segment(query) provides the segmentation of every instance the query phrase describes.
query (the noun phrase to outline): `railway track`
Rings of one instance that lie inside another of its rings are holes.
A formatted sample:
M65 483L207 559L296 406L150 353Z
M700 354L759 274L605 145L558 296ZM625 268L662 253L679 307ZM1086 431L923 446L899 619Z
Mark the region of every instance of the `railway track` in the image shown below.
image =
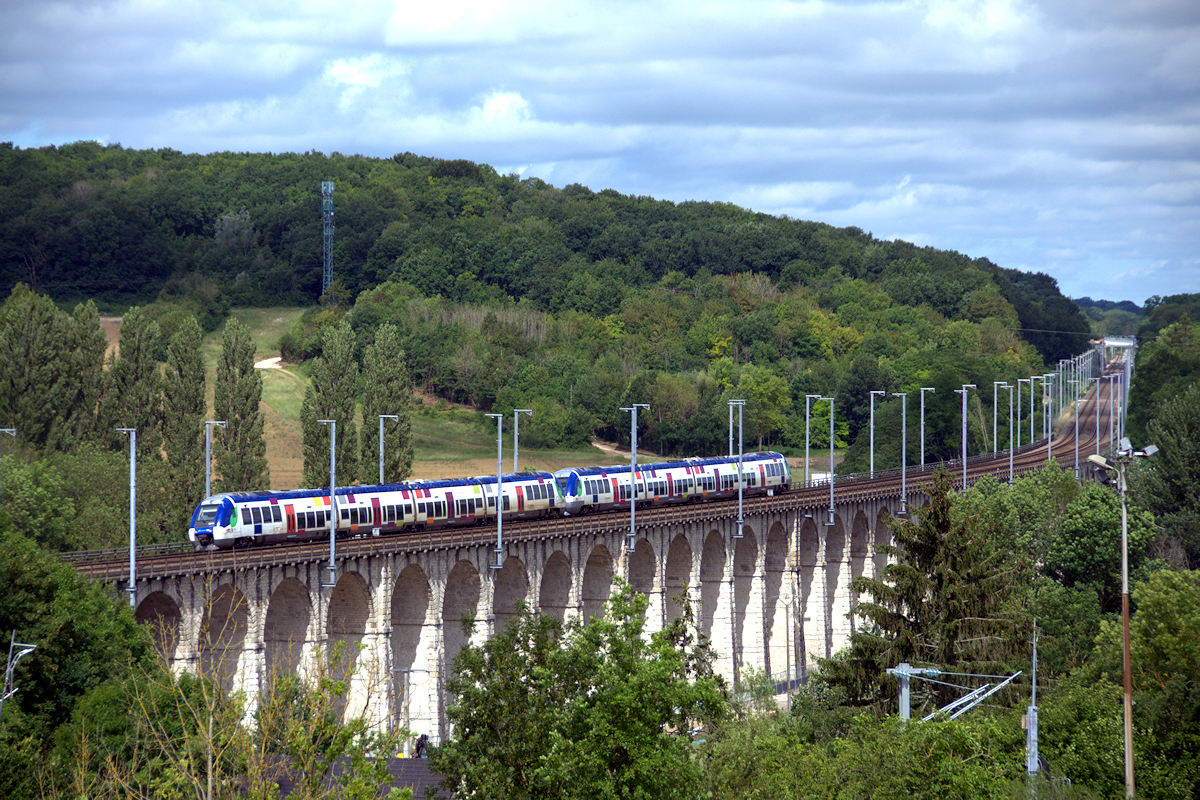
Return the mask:
M209 573L247 567L291 565L328 559L328 538L227 550L195 551L189 542L137 548L138 577ZM417 552L484 546L495 541L495 527L482 526L471 528L449 528L395 535L338 538L336 555L341 559L392 552ZM622 510L576 517L504 521L504 536L507 543L611 532L628 529L629 515ZM664 524L737 517L736 498L665 506L639 506L638 525L648 527ZM897 497L901 490L901 470L897 468L864 475L836 477L834 484L835 505L853 501ZM744 498L743 505L745 515L797 510L816 512L829 508L829 484L821 483L766 497ZM128 549L66 553L61 556L81 573L96 580L113 583L129 576ZM1097 382L1079 407L1078 452L1082 463L1096 448L1096 416L1101 410L1101 382ZM1009 456L1007 450L967 458L967 484L991 474L1006 480L1009 476ZM1059 417L1051 455L1054 460L1065 466L1075 464L1075 416L1066 414ZM1041 468L1049 458L1046 439L1014 450L1011 465L1013 477ZM952 460L907 469L907 491L914 494L936 469L947 469L958 487L962 481L962 461ZM1101 420L1101 442L1106 441L1106 420Z

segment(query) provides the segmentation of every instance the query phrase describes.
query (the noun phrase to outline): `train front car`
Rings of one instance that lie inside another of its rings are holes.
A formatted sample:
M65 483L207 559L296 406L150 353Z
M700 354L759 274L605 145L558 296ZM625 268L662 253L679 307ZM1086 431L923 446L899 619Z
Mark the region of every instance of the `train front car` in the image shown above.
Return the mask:
M229 543L230 520L234 507L231 497L223 494L205 498L197 507L192 516L188 532L188 537L199 551L214 545L221 546Z

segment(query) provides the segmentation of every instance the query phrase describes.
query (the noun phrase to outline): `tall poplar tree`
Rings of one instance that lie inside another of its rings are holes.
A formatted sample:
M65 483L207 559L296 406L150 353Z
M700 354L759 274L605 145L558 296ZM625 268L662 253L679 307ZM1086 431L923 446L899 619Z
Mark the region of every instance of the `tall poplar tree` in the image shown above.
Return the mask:
M0 310L0 426L16 428L18 438L42 447L49 440L54 422L60 418L62 398L53 391L61 382L63 371L61 356L66 343L66 327L64 316L49 298L35 293L23 284L17 284Z
M62 379L56 391L62 398L62 415L55 425L48 445L60 450L70 450L82 442L95 440L98 432L100 405L105 381L104 364L107 343L94 302L90 301L76 306L68 322L66 347L62 355Z
M360 479L364 484L378 481L379 414L395 414L398 420L384 420L384 482L399 482L411 474L414 455L411 428L411 410L412 382L405 361L405 353L400 347L398 328L388 322L377 329L375 340L364 352L362 379L362 402L363 424Z
M102 409L103 429L102 435L115 446L120 446L126 438L116 431L117 427L136 428L139 457L158 457L161 446L161 431L160 424L162 388L157 359L160 348L161 334L158 324L147 317L139 307L133 307L123 316L118 351L108 359L108 368Z
M329 426L319 423L320 418L336 420L337 433L336 454L336 467L339 484L348 484L358 477L358 444L356 410L359 386L359 369L354 355L355 337L347 319L335 326L328 326L323 333L322 355L313 360L310 384L306 392L301 411L304 484L310 487L325 486L329 481Z
M264 415L260 408L262 393L262 378L254 367L255 347L247 328L234 317L225 326L214 391L214 412L216 419L226 421L226 427L215 436L214 453L217 491L235 491L264 489L269 487L269 471L265 454Z
M183 321L169 342L163 384L163 446L166 462L166 485L168 521L173 530L185 530L191 512L203 494L204 468L203 458L203 427L206 408L204 363L201 353L201 330L195 318L189 315Z

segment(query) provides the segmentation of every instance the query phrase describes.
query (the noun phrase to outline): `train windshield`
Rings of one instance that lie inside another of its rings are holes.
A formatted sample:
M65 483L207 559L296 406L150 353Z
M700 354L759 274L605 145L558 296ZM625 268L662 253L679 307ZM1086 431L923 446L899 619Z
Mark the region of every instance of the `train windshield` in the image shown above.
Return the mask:
M556 475L554 479L558 486L559 494L565 497L575 495L578 484L578 476L573 472L567 475L561 476Z
M220 504L201 505L194 524L196 528L211 527L213 524L221 507Z

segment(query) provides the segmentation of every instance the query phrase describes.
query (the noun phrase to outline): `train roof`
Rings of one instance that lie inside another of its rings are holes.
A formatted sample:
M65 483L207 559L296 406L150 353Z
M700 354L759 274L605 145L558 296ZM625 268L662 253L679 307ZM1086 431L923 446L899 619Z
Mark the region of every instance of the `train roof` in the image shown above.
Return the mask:
M336 496L400 491L425 490L463 486L483 486L495 484L495 476L466 477L430 480L418 480L389 484L340 486L336 488ZM298 499L328 496L328 488L316 488L279 491L254 491L222 493L203 499L201 504L216 502L227 498L239 503L260 501ZM534 479L552 481L554 477L551 473L542 471L523 471L515 473L503 473L503 484Z
M681 467L713 465L735 463L739 460L737 456L718 456L720 457L696 458L696 457L663 462L653 462L641 463L637 465L639 472ZM604 465L564 468L556 471L555 476L563 476L575 473L582 475L594 475L602 472L618 474L631 471L631 465L627 464L619 465ZM784 459L780 453L772 451L762 451L742 454L742 461L777 458Z

